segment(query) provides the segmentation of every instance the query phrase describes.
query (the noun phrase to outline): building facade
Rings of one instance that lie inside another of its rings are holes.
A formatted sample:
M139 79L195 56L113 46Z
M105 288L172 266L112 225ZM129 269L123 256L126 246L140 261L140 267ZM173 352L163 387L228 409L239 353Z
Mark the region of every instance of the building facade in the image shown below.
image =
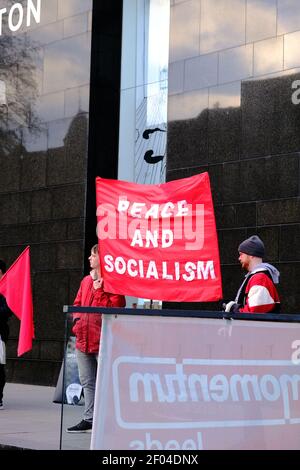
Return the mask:
M300 3L295 0L88 0L1 0L0 5L0 256L10 265L27 244L31 246L31 257L36 339L32 351L21 358L15 358L19 323L13 319L8 350L8 377L10 381L52 385L56 382L63 354L64 334L63 305L72 303L82 276L88 269L87 258L91 246L96 242L95 177L116 178L143 183L158 183L209 171L213 194L222 268L224 300L232 300L243 276L237 261L237 246L245 238L256 232L265 241L268 261L274 263L281 273L280 291L284 312L299 312L300 251L298 246L300 221L299 166L300 138ZM166 304L182 308L219 309L217 304Z

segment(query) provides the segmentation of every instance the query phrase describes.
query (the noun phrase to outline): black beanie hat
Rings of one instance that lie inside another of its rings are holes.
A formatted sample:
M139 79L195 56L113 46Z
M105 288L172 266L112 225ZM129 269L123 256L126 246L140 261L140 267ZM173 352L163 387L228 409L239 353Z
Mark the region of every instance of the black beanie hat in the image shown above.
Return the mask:
M256 235L252 236L241 243L238 248L238 251L243 253L261 258L265 257L265 249L264 244L260 238Z

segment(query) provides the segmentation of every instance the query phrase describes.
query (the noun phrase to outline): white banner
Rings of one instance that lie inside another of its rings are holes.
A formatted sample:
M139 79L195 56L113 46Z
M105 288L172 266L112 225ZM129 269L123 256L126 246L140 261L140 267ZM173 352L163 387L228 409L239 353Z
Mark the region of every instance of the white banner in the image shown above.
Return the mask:
M300 403L299 399L300 383L300 324L210 319L103 315L103 323L91 449L164 450L245 449L300 449Z

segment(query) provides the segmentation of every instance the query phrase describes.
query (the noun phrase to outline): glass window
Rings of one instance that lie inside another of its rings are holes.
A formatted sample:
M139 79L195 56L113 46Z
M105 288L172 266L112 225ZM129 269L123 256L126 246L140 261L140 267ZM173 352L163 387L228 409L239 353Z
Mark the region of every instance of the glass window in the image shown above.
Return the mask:
M217 84L218 68L218 54L207 54L209 55L200 56L196 58L190 59L185 62L185 79L184 77L186 91L198 89L203 88Z
M201 5L201 20L200 43L200 53L203 54L231 47L240 45L245 43L245 0L202 0Z
M174 62L170 64L169 69L168 81L169 89L169 95L171 95L175 93L178 93L183 92L184 84L184 61L177 61L179 62Z
M181 94L177 94L169 97L168 108L168 121L174 121L178 120L191 119L196 117L201 114L204 110L208 108L208 89L202 89L196 91L188 92Z
M284 36L284 68L286 69L298 67L300 66L300 55L299 51L300 37L300 31L296 31L298 32L291 33Z
M246 42L252 42L264 39L270 37L276 36L277 16L277 0L247 0L247 7L246 30Z
M220 52L219 57L219 83L223 83L238 80L245 78L251 77L253 74L253 44L242 46L232 49L230 49Z
M254 75L260 75L277 72L283 69L283 37L278 37L258 42L254 44Z
M300 29L300 2L297 0L278 0L278 29L277 34L280 35L289 32L295 31Z
M200 22L200 9L201 3L197 0L190 0L183 3L175 3L171 10L170 44L170 62L177 61L183 58L195 56L199 54L199 44Z
M141 183L158 183L165 182L167 114L169 38L170 0L139 0L135 2L126 0L123 7L123 34L121 94L119 154L119 165L118 178Z

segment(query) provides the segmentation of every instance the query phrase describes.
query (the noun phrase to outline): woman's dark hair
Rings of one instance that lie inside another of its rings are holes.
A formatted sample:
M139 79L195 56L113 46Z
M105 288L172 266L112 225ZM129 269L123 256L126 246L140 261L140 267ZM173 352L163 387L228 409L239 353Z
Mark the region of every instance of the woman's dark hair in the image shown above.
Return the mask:
M6 264L1 258L0 261L0 269L4 275L5 271L6 273Z

